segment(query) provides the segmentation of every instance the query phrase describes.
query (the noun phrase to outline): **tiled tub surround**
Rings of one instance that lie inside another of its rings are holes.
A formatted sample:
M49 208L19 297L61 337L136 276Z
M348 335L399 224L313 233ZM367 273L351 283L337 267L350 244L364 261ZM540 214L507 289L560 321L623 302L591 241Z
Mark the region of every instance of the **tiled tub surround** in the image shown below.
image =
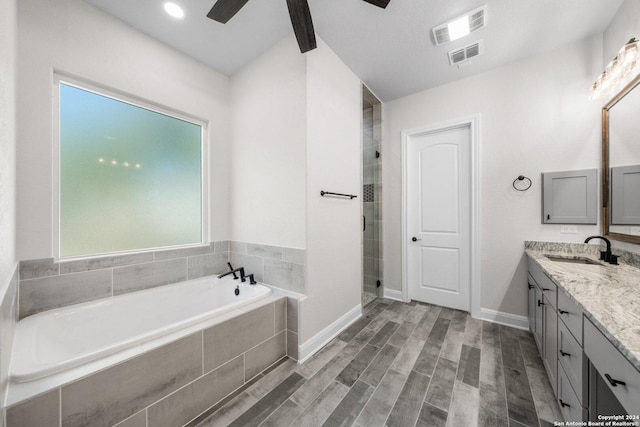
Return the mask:
M640 372L640 285L640 267L623 263L613 266L605 263L594 265L575 264L551 261L545 255L587 256L597 261L600 248L596 246L575 244L570 245L553 243L525 242L526 254L536 262L550 279L575 302L581 307L585 315ZM625 253L614 248L613 253L622 255L623 259L632 260L639 259L632 253Z
M180 282L205 276L218 274L228 269L226 264L229 260L229 241L219 241L203 246L127 255L91 258L79 260L55 262L52 258L20 262L19 318L21 318L43 311L169 284Z
M17 324L11 368L11 381L24 382L48 376L104 357L172 333L223 314L234 311L270 295L272 289L260 284L251 285L248 281L243 283L228 276L221 278L210 276L185 282L127 294L95 302L90 302L43 312L23 319Z
M11 385L8 406L5 414L7 427L88 426L182 426L192 421L202 414L205 418L226 395L250 386L271 365L286 356L287 340L287 299L276 290L270 297L221 316L215 324L203 322L184 331L185 335L177 339L169 336L157 341L153 349L146 345L137 346L134 350L140 353L125 360L109 360L109 366L99 365L105 361L92 362L93 366L76 368L64 374L28 383ZM16 399L20 391L13 388L24 385L37 387L41 390L31 398ZM82 369L89 369L93 372L89 374ZM70 374L76 375L71 381Z
M306 294L305 267L305 250L283 247L231 241L230 246L230 258L234 267L243 266L247 274L253 273L257 281L280 288L302 294Z

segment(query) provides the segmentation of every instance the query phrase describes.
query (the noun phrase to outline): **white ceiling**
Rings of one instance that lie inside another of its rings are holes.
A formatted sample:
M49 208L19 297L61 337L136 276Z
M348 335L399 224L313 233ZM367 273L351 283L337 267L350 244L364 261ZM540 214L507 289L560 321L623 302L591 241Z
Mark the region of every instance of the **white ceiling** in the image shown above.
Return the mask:
M386 9L380 9L361 0L308 0L316 32L382 101L387 101L491 69L604 31L624 0L392 0ZM164 0L86 0L86 1L142 31L228 75L232 75L283 38L292 31L285 0L250 0L238 14L224 25L208 19L206 15L216 0L173 0L185 8L186 16L182 21L167 16L162 7ZM487 26L457 41L436 47L432 42L431 28L484 4L488 5ZM484 54L459 68L448 64L447 51L466 45L479 39L484 40Z

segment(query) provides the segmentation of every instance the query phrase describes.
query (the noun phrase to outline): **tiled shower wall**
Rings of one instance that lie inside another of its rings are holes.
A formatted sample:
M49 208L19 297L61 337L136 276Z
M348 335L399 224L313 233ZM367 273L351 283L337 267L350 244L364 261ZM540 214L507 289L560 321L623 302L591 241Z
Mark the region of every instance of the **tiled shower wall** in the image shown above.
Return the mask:
M52 258L46 259L24 261L20 263L19 306L19 318L47 310L95 300L220 273L228 269L226 264L229 260L229 241L218 241L205 246L127 255L94 258L72 261L54 262Z
M7 427L37 426L42 427L68 427L93 426L144 427L193 425L226 402L225 396L233 396L250 387L263 371L287 354L288 331L297 330L297 319L293 313L289 314L291 303L295 308L296 302L282 296L265 305L101 371L12 406L6 412Z
M382 217L382 134L381 103L372 107L363 110L363 214L366 218L367 227L364 231L363 250L364 290L370 293L379 294L375 283L382 278L383 253L382 228L383 224ZM380 153L379 157L375 156L376 152Z

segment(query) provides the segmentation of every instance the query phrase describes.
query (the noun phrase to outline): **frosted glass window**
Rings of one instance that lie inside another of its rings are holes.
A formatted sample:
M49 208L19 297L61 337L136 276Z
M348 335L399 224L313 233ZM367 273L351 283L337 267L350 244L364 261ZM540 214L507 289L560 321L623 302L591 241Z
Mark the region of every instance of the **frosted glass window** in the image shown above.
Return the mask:
M174 117L60 82L59 139L60 161L60 257L71 257L195 244L203 242L202 163L202 126Z

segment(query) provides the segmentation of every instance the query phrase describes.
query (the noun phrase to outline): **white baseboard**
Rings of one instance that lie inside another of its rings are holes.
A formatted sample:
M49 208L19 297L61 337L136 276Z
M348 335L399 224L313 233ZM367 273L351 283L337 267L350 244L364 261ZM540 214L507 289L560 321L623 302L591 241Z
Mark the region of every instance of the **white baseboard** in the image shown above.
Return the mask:
M402 291L384 288L384 298L401 301L405 302L404 301Z
M481 308L481 319L487 321L512 327L523 330L529 330L529 326L528 317L511 314L497 311L485 308Z
M304 362L354 322L362 316L362 305L359 304L310 339L298 346L298 362L299 364Z

